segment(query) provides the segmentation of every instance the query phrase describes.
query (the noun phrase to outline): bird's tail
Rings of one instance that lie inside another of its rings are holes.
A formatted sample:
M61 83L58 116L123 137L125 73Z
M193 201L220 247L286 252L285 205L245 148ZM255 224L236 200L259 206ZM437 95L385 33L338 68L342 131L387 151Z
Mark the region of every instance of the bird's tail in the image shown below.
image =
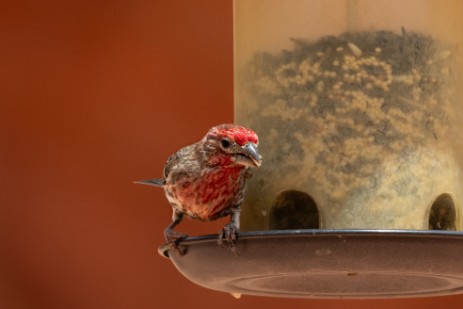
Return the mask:
M165 186L166 182L166 180L162 178L156 178L158 179L142 180L138 181L134 181L134 183L139 184L149 185L154 186L162 187Z

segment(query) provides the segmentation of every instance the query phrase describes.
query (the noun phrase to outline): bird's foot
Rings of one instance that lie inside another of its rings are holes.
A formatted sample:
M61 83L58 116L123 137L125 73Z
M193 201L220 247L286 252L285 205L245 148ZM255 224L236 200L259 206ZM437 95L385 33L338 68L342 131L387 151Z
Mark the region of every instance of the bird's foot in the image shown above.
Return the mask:
M165 238L167 243L171 249L181 256L183 256L186 252L185 248L180 247L179 244L181 241L185 239L188 235L183 233L177 232L171 229L166 229L164 233Z
M234 224L226 224L223 229L219 232L217 242L218 246L223 247L227 247L236 255L238 255L235 244L237 239L238 229Z

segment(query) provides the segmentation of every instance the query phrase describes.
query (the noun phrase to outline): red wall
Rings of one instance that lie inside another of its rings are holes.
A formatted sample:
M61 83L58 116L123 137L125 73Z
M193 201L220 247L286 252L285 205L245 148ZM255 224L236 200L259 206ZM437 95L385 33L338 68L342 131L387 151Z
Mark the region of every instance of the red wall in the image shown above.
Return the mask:
M19 1L0 2L0 308L195 308L207 306L213 308L279 308L289 305L293 308L409 308L461 308L463 296L409 300L366 301L316 300L291 300L246 296L237 301L229 295L200 288L179 274L171 263L157 254L157 246L163 242L162 231L170 223L171 211L160 189L131 184L134 180L160 176L165 159L176 149L200 138L211 125L233 121L232 36L232 4L231 0L160 1L144 0L122 1L91 1L75 0ZM198 223L187 221L179 229L193 234L216 233L224 222Z

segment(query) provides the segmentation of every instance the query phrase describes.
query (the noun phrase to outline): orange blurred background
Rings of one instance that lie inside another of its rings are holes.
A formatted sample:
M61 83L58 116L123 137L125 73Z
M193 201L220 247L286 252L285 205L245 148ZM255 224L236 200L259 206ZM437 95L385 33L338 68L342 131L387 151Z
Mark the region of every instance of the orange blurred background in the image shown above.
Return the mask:
M48 0L43 2L29 1L0 1L0 145L0 308L197 308L206 306L214 308L280 308L287 305L293 308L427 308L461 308L463 296L393 300L302 300L244 296L239 301L226 294L198 287L183 277L168 260L158 255L157 248L163 241L162 231L170 223L171 210L160 189L132 184L134 180L160 176L166 158L177 149L200 138L212 125L233 121L232 0L158 1L141 0L121 1ZM199 223L186 220L178 229L194 235L216 233L226 221Z

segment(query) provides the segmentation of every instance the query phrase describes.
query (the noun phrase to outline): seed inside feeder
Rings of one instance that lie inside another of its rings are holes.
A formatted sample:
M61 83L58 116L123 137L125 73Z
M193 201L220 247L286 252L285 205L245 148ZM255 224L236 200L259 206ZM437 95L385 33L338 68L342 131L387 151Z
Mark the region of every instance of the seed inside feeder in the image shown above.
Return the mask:
M461 176L452 148L452 125L455 121L456 109L454 70L456 61L451 48L436 41L431 36L402 30L401 34L387 31L348 33L338 36L324 37L315 42L293 39L294 49L275 54L257 53L242 72L238 72L241 101L236 110L237 119L256 130L260 137L260 150L266 162L250 181L242 225L244 229L282 229L272 218L272 213L299 212L291 199L284 202L278 192L294 190L307 193L320 213L320 228L384 228L429 229L434 219L421 220L427 214L436 215L427 205L432 205L432 198L449 191L460 200ZM264 212L270 214L270 218L260 215Z

